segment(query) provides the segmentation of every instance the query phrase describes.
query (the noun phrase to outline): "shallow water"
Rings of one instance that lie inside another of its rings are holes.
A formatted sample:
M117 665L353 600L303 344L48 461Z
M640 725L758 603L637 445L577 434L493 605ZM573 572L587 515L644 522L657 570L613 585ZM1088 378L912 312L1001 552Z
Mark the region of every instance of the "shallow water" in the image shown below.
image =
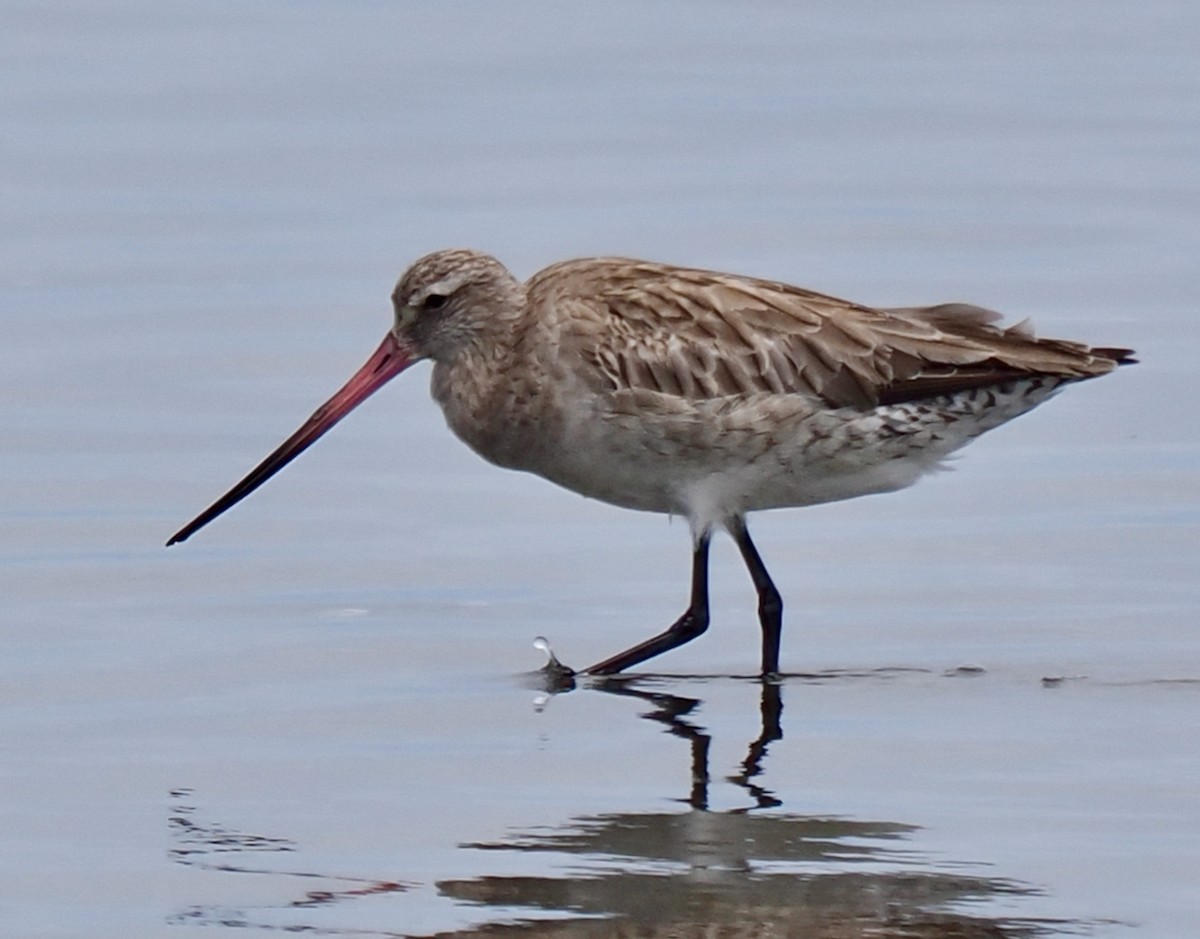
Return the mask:
M780 935L855 936L882 922L920 935L1073 934L1190 938L1200 903L1200 434L1193 416L1200 244L1200 15L1188 2L1011 4L618 5L582 13L547 4L127 3L5 6L3 124L0 387L7 419L1 463L0 933L23 937L240 935L285 930L337 936L524 935L591 936L764 924ZM755 535L788 604L780 685L759 684L752 592L728 541L714 551L714 628L631 679L548 696L539 686L538 634L568 663L582 666L661 629L684 602L689 558L684 524L609 508L484 464L450 437L415 368L234 513L170 552L161 543L284 437L370 353L387 327L390 282L418 254L455 243L492 250L521 275L572 254L620 253L760 274L883 305L964 299L1036 319L1041 333L1137 347L1143 364L1079 388L971 446L956 468L905 493L753 519Z

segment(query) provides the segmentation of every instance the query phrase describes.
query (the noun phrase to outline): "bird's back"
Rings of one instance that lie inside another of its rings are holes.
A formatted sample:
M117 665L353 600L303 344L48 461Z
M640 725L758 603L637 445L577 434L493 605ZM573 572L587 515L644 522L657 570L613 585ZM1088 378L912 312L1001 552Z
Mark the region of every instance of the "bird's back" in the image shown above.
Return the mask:
M1036 338L1027 321L1006 327L999 324L1000 314L958 302L922 308L873 308L778 282L619 258L592 258L558 263L533 276L528 285L531 306L544 311L558 322L563 340L592 368L591 380L610 390L641 389L695 400L766 392L807 395L827 407L872 407L880 403L914 400L1033 375L1051 375L1072 381L1104 374L1130 358L1126 349L1093 349L1076 342Z
M546 410L566 419L549 421L563 432L555 448L530 468L576 491L625 506L671 512L727 514L777 506L810 504L907 486L973 437L1037 406L1064 384L1107 373L1130 357L1126 349L1093 349L1076 342L1036 338L1027 323L1004 327L997 313L964 304L889 309L873 308L777 282L620 258L589 258L555 264L531 278L527 285L532 345L541 350L548 385Z

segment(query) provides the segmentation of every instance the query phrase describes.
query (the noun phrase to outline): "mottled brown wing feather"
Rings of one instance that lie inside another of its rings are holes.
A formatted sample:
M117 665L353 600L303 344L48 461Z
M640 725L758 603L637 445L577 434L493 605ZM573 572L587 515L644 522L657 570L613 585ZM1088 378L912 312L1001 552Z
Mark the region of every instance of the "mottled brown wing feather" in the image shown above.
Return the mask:
M1079 343L1035 338L1026 322L1005 328L996 324L1000 314L960 303L923 308L874 309L781 283L622 259L590 259L552 266L531 281L530 290L554 290L558 302L589 307L598 342L584 343L597 374L613 389L633 388L695 398L768 392L807 394L832 407L863 407L933 396L1030 375L1053 375L1075 380L1105 373L1129 358L1127 349L1091 349ZM570 284L570 296L562 296L563 284Z

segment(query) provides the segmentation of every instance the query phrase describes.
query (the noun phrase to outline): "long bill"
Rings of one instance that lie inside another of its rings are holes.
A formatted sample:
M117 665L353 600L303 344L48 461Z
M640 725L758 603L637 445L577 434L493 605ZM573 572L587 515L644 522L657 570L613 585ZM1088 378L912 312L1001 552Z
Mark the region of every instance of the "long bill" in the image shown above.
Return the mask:
M414 355L389 332L377 350L349 381L312 415L301 427L230 490L168 540L167 546L181 542L246 497L292 461L376 390L415 361Z

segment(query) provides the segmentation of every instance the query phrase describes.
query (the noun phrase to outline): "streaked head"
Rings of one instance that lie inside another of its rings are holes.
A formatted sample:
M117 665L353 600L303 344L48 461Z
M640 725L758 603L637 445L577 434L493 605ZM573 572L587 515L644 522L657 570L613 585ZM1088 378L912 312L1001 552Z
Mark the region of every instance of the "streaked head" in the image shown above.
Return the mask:
M469 249L450 249L429 254L415 262L400 278L392 295L395 317L393 332L398 341L407 345L416 357L443 360L471 341L485 339L488 325L508 313L520 312L524 301L524 288L499 261L489 255Z

